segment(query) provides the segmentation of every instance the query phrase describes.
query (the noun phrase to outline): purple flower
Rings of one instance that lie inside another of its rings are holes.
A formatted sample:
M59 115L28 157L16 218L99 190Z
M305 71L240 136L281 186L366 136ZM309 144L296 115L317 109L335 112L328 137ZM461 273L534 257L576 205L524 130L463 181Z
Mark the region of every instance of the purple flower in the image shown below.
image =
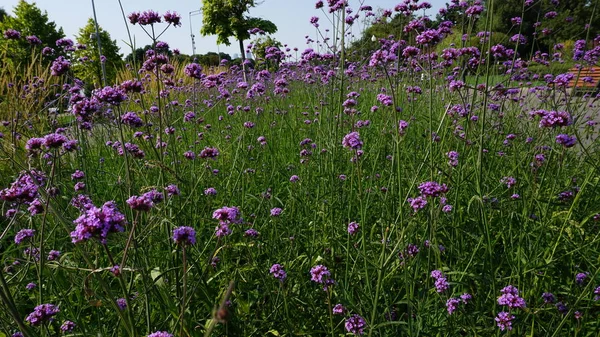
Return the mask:
M318 283L324 283L324 276L326 280L330 275L330 273L326 266L321 265L317 265L317 266L312 267L310 271L311 276L311 280Z
M445 277L441 277L435 280L435 282L436 292L441 293L445 291L449 288L449 283L448 283L446 278Z
M177 185L171 184L167 186L166 185L165 190L167 192L168 197L176 196L180 195L180 191Z
M403 120L400 120L399 123L398 130L400 135L404 135L409 125L409 123Z
M468 293L465 293L460 296L460 297L463 302L465 305L469 303L468 302L472 299L472 295Z
M125 310L127 307L127 302L125 298L120 298L116 300L116 303L120 310Z
M71 176L72 180L74 180L83 179L85 176L84 172L80 171L81 170L76 170Z
M220 238L231 234L232 232L227 223L219 223L219 224L215 229L215 236L219 237Z
M497 303L503 306L507 306L510 308L519 308L523 309L526 307L526 303L524 299L519 296L519 290L515 287L511 285L508 285L501 290L502 295L498 298Z
M343 137L342 143L343 147L357 150L362 148L363 143L360 139L360 136L358 132L352 132Z
M35 327L47 321L52 321L54 316L61 310L58 307L52 304L43 304L35 307L33 312L28 315L25 320Z
M595 288L594 293L596 296L594 297L594 301L596 301L600 300L600 286L599 286Z
M8 29L4 31L3 35L5 39L10 40L16 40L20 39L21 35L22 34L18 31L13 29Z
M427 201L425 197L423 196L419 196L416 198L408 198L407 202L408 201L409 202L415 213L419 210L424 208L427 204Z
M280 208L274 208L270 210L270 215L274 217L280 216L280 215L282 211L282 209Z
M217 148L207 147L206 147L200 152L199 157L202 158L207 158L214 159L219 155L219 151Z
M31 45L41 45L42 43L42 42L37 36L33 35L26 37L27 42Z
M438 197L444 194L448 191L448 187L444 184L440 184L436 182L430 181L429 182L425 182L420 184L418 187L422 196L429 197Z
M114 265L114 266L110 268L110 272L116 277L118 277L121 273L121 269L119 265Z
M508 177L503 177L500 182L504 184L506 184L507 188L512 188L517 182L517 181L514 177L510 177L510 176Z
M67 320L65 321L64 321L60 328L61 331L66 332L70 332L74 330L76 326L76 325L74 322Z
M154 332L148 335L147 337L173 337L173 335L165 331L156 331L158 332Z
M182 226L175 228L173 231L173 239L177 245L194 245L196 242L196 233L194 229L190 227L186 226Z
M364 329L366 326L366 322L363 317L360 316L356 314L354 314L347 318L344 325L346 330L347 331L355 335L360 335L364 334Z
M512 321L515 317L509 313L507 312L500 312L495 319L496 322L501 331L504 331L505 329L512 330Z
M48 255L47 260L50 261L54 261L58 259L60 257L61 253L60 251L55 250L51 250Z
M579 285L583 285L587 278L588 278L589 274L589 273L585 272L587 273L578 273L575 278L576 283Z
M28 283L26 286L27 291L28 290L32 290L36 288L37 285L35 283L31 282L32 283Z
M292 175L289 180L291 182L295 182L299 181L299 176L295 175Z
M350 235L354 235L358 232L359 228L359 223L355 222L350 222L347 227L347 230Z
M198 79L202 79L203 74L202 72L202 68L199 64L195 63L191 63L191 64L186 65L184 69L184 74L190 77Z
M52 76L59 76L64 74L69 71L71 64L69 61L62 56L60 56L55 60L54 60L51 66L51 72Z
M563 145L565 148L569 148L575 146L577 143L577 138L574 136L572 137L568 135L564 134L560 134L556 136L556 143Z
M173 12L167 11L163 16L163 17L165 21L166 22L174 26L174 27L178 27L181 26L181 17L177 12Z
M545 292L542 294L542 298L545 304L554 303L556 300L556 296L551 293Z
M335 315L342 315L345 311L346 310L343 306L342 304L336 304L332 310L332 313Z
M212 218L218 220L222 224L236 223L240 223L241 221L239 208L225 206L219 209L218 209L213 212Z
M278 279L283 282L286 279L287 275L283 268L280 264L274 264L270 269L270 274L272 274L274 278Z
M205 195L215 195L217 194L217 190L215 188L211 187L210 187L204 190L204 192Z
M16 235L14 241L17 245L22 243L22 241L28 238L32 238L34 236L35 230L31 229L21 229Z
M92 205L79 217L73 222L76 226L75 230L70 233L73 243L78 243L94 237L98 238L104 244L109 233L114 232L124 232L124 225L127 223L124 215L120 213L114 201L108 201L100 209Z
M456 310L459 303L460 303L460 299L458 298L451 298L447 300L446 305L449 316L450 315Z
M259 236L259 232L252 228L249 229L244 232L244 236L248 237L252 237L254 238Z

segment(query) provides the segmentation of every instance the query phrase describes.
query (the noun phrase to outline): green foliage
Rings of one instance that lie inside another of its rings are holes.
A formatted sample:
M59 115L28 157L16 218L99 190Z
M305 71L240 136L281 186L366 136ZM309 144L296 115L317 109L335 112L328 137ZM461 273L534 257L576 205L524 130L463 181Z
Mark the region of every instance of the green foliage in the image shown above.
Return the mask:
M55 42L60 39L66 37L61 27L59 29L54 22L49 20L47 12L43 12L37 7L35 3L31 3L21 0L14 9L12 16L6 16L0 23L0 31L2 32L8 29L14 29L21 33L22 38L18 40L13 40L6 44L2 35L0 33L0 45L6 45L8 58L8 62L16 66L21 65L22 69L29 62L33 49L39 50L46 46L56 48ZM41 46L32 47L24 38L31 35L38 37L42 42Z
M403 33L403 27L412 19L403 15L397 14L390 20L386 20L374 22L366 28L361 37L361 38L352 43L347 50L347 54L352 58L364 59L368 55L369 55L374 51L380 48L379 39L386 38L393 36L397 39L402 39L406 38L406 34ZM375 37L376 41L372 41L373 37Z
M231 45L229 38L233 37L239 42L242 59L246 58L243 46L243 41L250 38L249 29L257 28L267 33L275 33L277 29L276 25L269 21L261 18L249 17L246 14L250 8L254 7L258 4L253 0L203 0L203 25L201 29L202 36L211 35L217 35L217 44Z
M207 52L209 53L198 55L196 55L197 62L201 65L210 67L211 66L219 66L222 59L223 60L231 61L232 59L230 55L226 53L220 52L221 53L211 52Z
M76 39L78 43L86 46L86 49L78 49L73 53L77 61L73 66L74 74L88 84L98 88L103 83L102 78L102 69L100 59L100 55L97 44L96 29L94 20L90 17L87 24L80 29ZM117 69L122 66L122 55L119 54L119 48L116 43L116 40L112 40L109 33L100 27L99 30L102 54L106 59L105 65L107 86L113 84L116 78Z
M281 59L279 58L276 60L268 60L265 58L266 54L266 50L270 47L274 47L279 49L283 46L282 43L275 39L270 36L265 37L260 37L253 41L252 45L253 45L252 51L255 61L260 64L264 64L265 67L271 70L277 70Z
M492 31L504 32L509 36L520 33L527 37L527 44L519 48L520 52L529 54L533 50L549 51L554 44L566 40L572 40L585 39L588 31L584 25L590 24L589 32L597 32L600 28L600 16L596 15L592 18L593 10L593 0L578 0L560 1L557 7L549 1L536 1L529 7L524 7L522 0L506 0L504 1L494 1L492 26ZM521 27L513 25L510 19L515 17L523 18ZM484 31L487 25L484 19L486 14L484 12L480 21L479 29ZM553 18L545 18L547 12L556 12L557 16ZM541 23L538 27L534 26L537 21ZM487 10L487 6L489 1L485 1ZM543 32L550 32L549 34Z

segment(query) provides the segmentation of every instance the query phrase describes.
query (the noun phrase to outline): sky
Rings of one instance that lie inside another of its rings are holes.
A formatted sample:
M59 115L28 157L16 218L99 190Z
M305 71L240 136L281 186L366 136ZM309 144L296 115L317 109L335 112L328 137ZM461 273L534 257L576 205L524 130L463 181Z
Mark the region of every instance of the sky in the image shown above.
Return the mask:
M212 51L220 51L232 55L239 54L239 48L233 39L231 46L217 45L215 36L201 36L202 17L201 13L190 16L190 12L201 9L201 0L121 0L126 15L135 11L153 10L162 14L168 10L178 12L182 18L182 27L170 27L160 39L168 43L172 49L178 48L183 54L192 54L191 30L195 36L196 54L202 54ZM316 29L308 22L312 16L320 16L320 29L324 31L328 27L326 13L314 9L315 0L264 0L262 4L250 10L250 15L272 21L278 28L278 32L272 35L277 40L291 48L297 47L301 51L312 46L306 44L305 35L316 39ZM62 27L67 37L74 39L80 28L87 23L88 18L93 17L92 0L33 0L42 11L47 11L50 20L56 22L57 26ZM131 50L125 24L117 0L96 0L95 4L98 23L102 28L110 33L112 39L117 41L123 55L129 54ZM402 0L349 0L350 6L357 10L361 2L375 8L391 9ZM139 26L130 26L131 33L137 47L142 47L151 42ZM0 4L10 15L19 0L3 0ZM429 0L433 7L428 14L434 16L447 0ZM356 23L352 28L354 36L359 37L365 25Z

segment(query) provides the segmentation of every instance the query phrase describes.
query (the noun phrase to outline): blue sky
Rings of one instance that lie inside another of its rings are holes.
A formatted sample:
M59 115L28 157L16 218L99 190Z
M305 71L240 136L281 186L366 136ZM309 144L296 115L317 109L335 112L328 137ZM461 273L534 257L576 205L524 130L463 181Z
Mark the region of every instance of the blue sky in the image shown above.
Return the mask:
M315 29L308 21L313 16L319 16L322 31L327 27L326 15L320 10L314 10L314 0L265 0L261 5L251 10L250 15L269 19L278 26L278 32L273 35L276 39L292 48L296 47L301 50L311 47L306 45L305 35L309 35L314 39L316 34ZM191 54L192 50L190 31L190 24L195 37L197 53L205 53L209 51L217 51L216 38L212 36L202 37L199 32L202 24L202 14L190 17L188 13L201 8L201 0L121 0L126 14L135 11L142 11L150 9L163 13L169 10L178 12L182 17L182 26L177 28L170 28L160 40L166 41L171 47L180 49L182 53ZM91 0L39 0L35 2L38 7L48 12L49 18L62 27L68 38L74 38L80 28L86 24L88 18L93 16ZM128 41L126 30L117 0L95 0L98 21L101 26L111 34L112 39L116 40L124 55L128 54L131 50L124 41ZM392 8L402 0L349 0L350 5L357 10L362 2L375 8ZM150 43L150 40L138 26L129 26L138 48ZM1 6L11 15L13 7L17 4L19 0L3 0ZM232 42L231 46L218 46L218 50L232 54L239 53L237 45ZM434 15L447 0L429 0L433 7L429 14ZM359 36L364 26L360 24L353 26L353 34Z

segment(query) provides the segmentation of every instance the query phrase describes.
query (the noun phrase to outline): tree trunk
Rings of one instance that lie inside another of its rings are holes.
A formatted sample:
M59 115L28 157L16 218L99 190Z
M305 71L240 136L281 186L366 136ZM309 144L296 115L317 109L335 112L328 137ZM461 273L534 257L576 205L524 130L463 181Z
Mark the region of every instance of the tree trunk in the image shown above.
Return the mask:
M242 68L244 81L247 82L246 66L245 63L246 57L244 48L244 44L242 39L238 39L242 62Z

